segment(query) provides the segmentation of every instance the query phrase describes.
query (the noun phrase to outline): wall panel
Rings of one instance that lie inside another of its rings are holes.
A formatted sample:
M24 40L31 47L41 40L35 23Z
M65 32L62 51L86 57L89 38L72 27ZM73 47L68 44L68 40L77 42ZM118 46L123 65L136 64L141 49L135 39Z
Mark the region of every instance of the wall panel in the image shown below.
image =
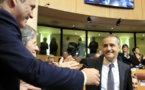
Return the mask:
M39 0L39 5L43 6L47 5L45 4L47 3L51 4L47 7L60 10L72 12L76 12L76 0Z
M143 20L145 20L145 0L142 0L142 10Z
M116 8L101 6L95 5L97 6L93 5L89 5L84 3L84 0L39 0L39 5L44 6L45 6L46 2L47 3L51 4L48 7L55 9L71 12L82 14L90 15L95 16L101 17L116 18L130 19L135 20L142 20L144 19L145 21L145 0L134 0L135 4L135 8L133 9L128 9Z
M118 18L129 19L133 19L142 20L142 7L141 0L134 0L135 4L135 8L133 9L124 9L114 8L110 8L110 18Z
M108 8L104 7L98 6L86 4L85 5L84 0L77 0L77 13L83 14L96 16L105 17L109 17L109 8L107 7Z
M39 0L39 5L44 6L48 3L50 3L51 0Z

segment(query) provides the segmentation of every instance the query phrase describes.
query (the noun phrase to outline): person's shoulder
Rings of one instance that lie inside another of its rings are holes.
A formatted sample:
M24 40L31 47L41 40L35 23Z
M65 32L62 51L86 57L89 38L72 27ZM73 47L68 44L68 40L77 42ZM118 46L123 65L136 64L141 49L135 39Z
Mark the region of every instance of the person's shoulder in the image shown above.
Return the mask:
M15 18L7 11L3 9L0 9L0 14L1 12L0 17L1 23L5 23L5 24L9 25L8 28L11 27L12 28L11 26L13 25L14 28L15 25L15 28L19 29L19 27Z
M99 56L101 57L96 58L98 57L94 57L88 58L87 57L86 62L92 64L98 63L99 61L103 59L103 56Z
M119 60L118 61L121 66L123 66L122 69L123 67L130 68L130 65L127 64Z

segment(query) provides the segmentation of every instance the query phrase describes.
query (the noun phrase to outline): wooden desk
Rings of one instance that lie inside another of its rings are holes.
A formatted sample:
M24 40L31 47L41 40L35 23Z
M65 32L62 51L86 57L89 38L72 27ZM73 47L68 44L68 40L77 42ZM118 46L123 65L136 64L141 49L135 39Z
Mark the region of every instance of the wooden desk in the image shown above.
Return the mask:
M132 71L132 75L133 75L137 73L145 73L145 69L139 69L135 71ZM145 90L145 86L140 86L140 82L138 85L138 90Z
M139 69L135 71L132 71L132 75L133 75L137 73L145 73L145 69Z

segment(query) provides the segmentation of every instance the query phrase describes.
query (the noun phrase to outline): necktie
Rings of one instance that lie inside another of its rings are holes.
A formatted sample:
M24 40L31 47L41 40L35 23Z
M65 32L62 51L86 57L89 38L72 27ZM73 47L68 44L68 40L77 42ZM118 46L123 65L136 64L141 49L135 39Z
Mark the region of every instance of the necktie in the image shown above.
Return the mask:
M112 62L109 66L108 79L108 89L106 90L114 90L114 77L113 76L112 67L114 67L114 64Z

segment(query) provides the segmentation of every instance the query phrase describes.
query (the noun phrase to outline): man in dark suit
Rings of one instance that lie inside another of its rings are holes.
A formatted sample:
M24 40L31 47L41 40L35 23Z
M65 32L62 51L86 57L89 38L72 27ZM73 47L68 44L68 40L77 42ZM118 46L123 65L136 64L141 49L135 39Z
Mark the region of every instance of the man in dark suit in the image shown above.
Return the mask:
M109 90L107 85L112 82L110 82L108 81L109 77L108 78L109 72L110 71L112 71L114 78L114 80L112 79L114 84L112 85L114 89L111 90L132 90L132 84L131 75L131 71L130 66L117 59L118 55L119 52L121 47L120 44L120 39L117 37L113 35L108 35L110 36L106 36L103 40L103 54L105 55L100 56L97 60L96 58L87 60L83 67L94 68L98 69L100 73L100 81L101 79L100 84L99 86L95 86L91 85L86 86L86 90ZM112 70L109 70L109 65L112 64L113 64Z
M33 18L33 10L35 7L35 0L0 0L0 72L1 70L0 79L0 90L19 90L19 79L21 79L26 82L38 87L48 88L51 87L59 88L65 90L65 89L82 90L84 84L91 84L98 85L99 75L98 71L94 69L84 69L81 71L77 70L73 70L65 68L60 68L42 61L36 59L26 48L22 42L21 39L20 26L21 28L25 27L26 23L29 18Z

